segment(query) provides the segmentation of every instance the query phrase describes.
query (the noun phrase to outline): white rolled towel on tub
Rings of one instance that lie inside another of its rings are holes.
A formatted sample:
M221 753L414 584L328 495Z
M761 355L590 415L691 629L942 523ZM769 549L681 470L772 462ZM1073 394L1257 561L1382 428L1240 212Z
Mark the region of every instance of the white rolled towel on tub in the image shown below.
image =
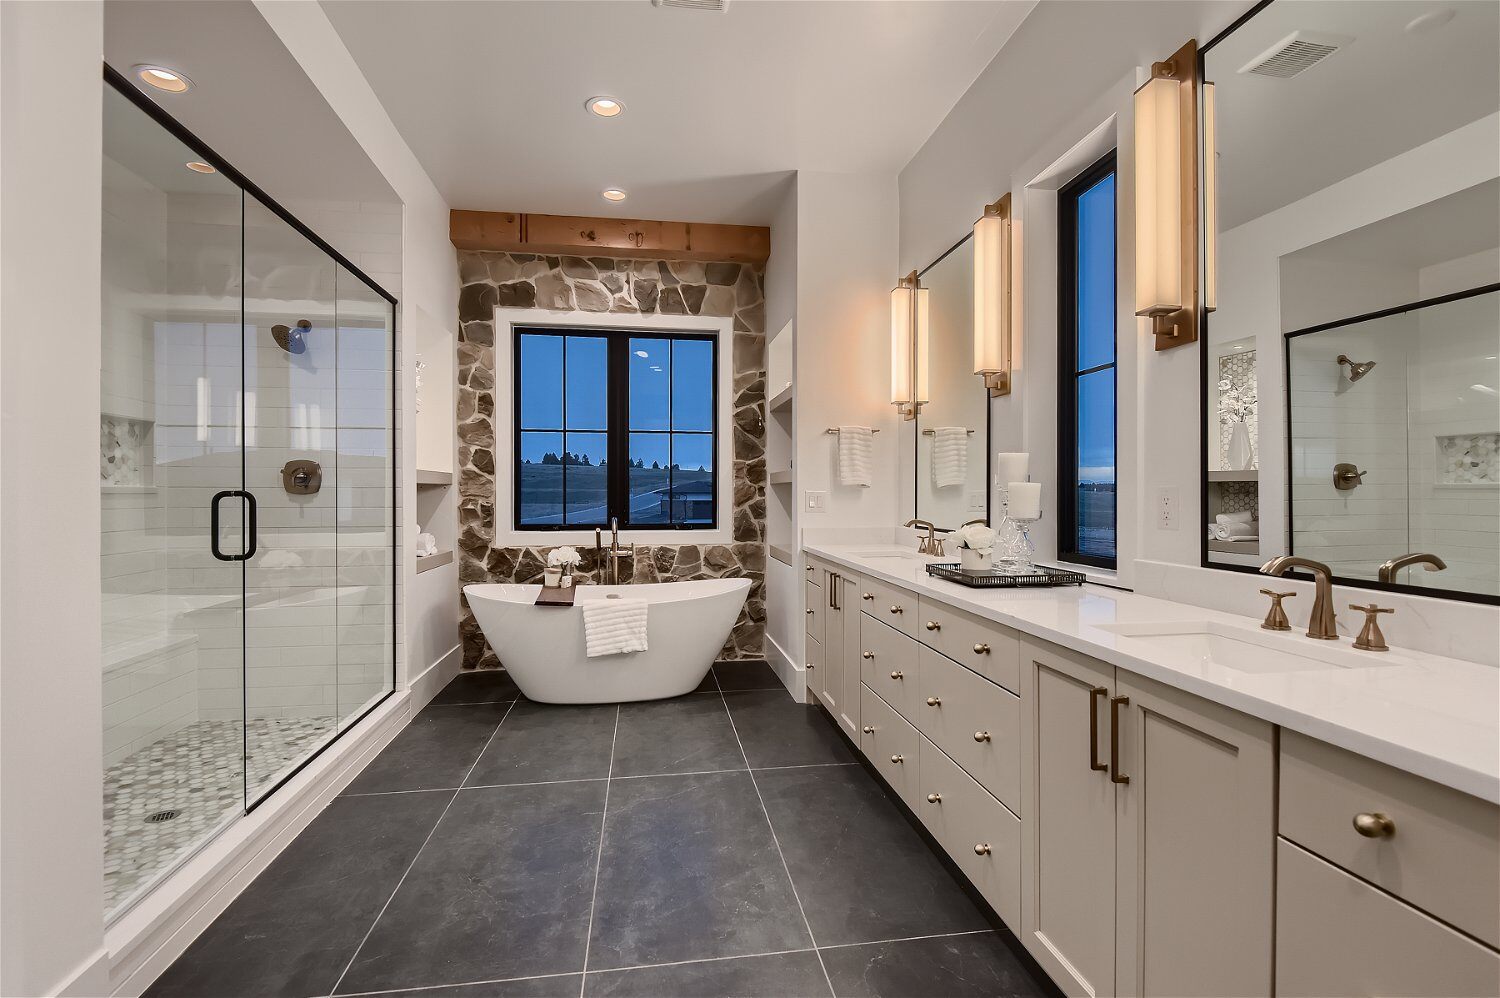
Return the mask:
M643 599L615 598L607 597L579 601L583 613L587 657L591 658L612 655L647 651L648 603Z
M838 467L839 483L844 486L869 487L872 482L873 450L873 429L867 426L839 426L838 431Z

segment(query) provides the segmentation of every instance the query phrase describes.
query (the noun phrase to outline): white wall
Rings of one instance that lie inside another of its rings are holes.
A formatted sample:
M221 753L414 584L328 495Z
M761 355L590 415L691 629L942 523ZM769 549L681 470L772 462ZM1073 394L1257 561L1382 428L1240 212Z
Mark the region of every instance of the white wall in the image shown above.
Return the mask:
M771 250L765 269L766 329L769 373L772 337L775 337L776 369L782 381L794 378L798 287L798 178L794 173L787 181L771 225ZM796 675L803 653L802 577L806 574L796 558L790 566L769 555L766 560L766 655L786 681ZM798 501L792 487L767 485L767 540L773 544L796 549ZM794 454L800 405L795 405L789 422L785 415L767 413L767 468L781 462L789 465ZM782 387L772 380L767 386L767 395L774 396Z
M103 992L103 845L99 563L98 410L92 403L100 358L100 243L102 6L88 3L0 3L0 787L0 994L53 994L71 980L81 993Z

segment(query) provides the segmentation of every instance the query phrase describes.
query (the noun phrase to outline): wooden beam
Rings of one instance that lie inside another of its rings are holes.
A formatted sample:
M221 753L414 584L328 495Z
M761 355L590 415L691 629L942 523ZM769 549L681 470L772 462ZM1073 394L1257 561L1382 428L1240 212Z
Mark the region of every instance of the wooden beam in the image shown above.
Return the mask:
M770 252L770 229L765 227L593 217L456 210L450 211L450 239L458 249L584 256L606 256L618 258L715 261L765 264Z

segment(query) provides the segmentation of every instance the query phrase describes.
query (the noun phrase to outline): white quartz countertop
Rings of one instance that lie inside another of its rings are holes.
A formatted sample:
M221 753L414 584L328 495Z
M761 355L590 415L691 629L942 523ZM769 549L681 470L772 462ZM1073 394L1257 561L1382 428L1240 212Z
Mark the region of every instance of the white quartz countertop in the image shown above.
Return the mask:
M1036 637L1495 803L1500 803L1500 669L1395 647L1389 653L1356 652L1341 638L1339 657L1358 656L1358 666L1282 672L1243 671L1105 629L1113 625L1208 621L1256 631L1256 639L1294 654L1315 655L1328 643L1307 638L1299 629L1284 633L1258 631L1259 620L1098 586L992 590L966 587L927 575L925 561L954 559L916 559L907 549L884 545L806 544L808 553Z

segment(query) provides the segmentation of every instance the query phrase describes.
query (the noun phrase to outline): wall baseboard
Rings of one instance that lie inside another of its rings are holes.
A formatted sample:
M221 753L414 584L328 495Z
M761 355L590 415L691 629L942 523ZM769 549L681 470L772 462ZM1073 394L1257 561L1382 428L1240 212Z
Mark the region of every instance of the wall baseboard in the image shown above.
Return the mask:
M806 679L805 670L799 667L774 638L767 634L765 639L766 659L790 694L799 702L803 701L806 695Z

